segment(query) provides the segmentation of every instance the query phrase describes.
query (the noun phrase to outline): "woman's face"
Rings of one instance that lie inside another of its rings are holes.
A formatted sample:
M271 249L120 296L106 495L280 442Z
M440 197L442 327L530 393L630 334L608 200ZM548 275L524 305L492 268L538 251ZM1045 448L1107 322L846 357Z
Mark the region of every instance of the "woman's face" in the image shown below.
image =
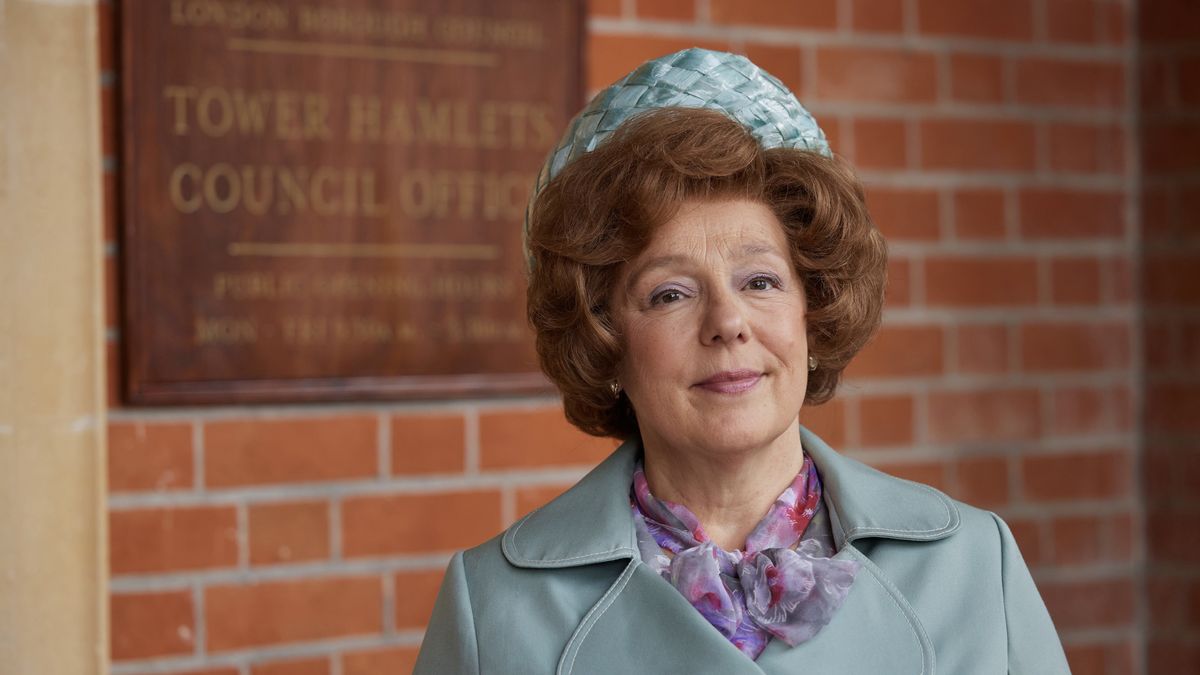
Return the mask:
M783 227L768 207L755 201L687 201L673 219L658 229L646 250L624 267L613 298L614 319L623 335L625 350L618 377L634 408L645 444L652 447L663 445L678 451L737 452L754 451L776 440L794 424L805 397L808 370L804 291L792 263Z

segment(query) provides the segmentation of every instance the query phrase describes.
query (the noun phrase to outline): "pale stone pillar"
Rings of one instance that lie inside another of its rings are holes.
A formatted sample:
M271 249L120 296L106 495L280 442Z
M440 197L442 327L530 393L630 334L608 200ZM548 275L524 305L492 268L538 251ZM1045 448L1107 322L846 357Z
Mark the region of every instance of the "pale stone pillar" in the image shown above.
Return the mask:
M107 549L105 482L105 430L100 119L97 11L94 0L0 0L0 672L45 675L97 675L108 670Z

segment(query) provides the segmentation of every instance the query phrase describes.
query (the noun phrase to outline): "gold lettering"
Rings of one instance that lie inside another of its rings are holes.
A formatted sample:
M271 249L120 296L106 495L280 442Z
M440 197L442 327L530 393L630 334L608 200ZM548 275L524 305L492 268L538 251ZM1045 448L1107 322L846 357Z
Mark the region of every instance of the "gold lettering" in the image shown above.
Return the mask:
M211 137L216 138L223 136L232 128L234 121L232 102L227 91L220 87L207 87L201 91L196 105L197 123L203 133ZM217 103L217 116L212 114L213 103Z
M226 317L195 317L193 341L198 345L204 345L254 343L258 341L258 332L257 327L253 319Z
M237 118L239 132L244 135L261 136L264 132L266 121L266 111L270 104L271 95L265 91L251 94L235 89L232 93L233 102Z
M274 3L262 2L248 2L240 0L172 0L170 8L170 20L173 25L195 27L218 27L238 30L249 29L275 31L286 28L288 24L287 11Z
M419 137L423 142L441 145L449 145L451 136L452 124L450 102L444 101L437 104L436 109L431 101L417 101L417 116L419 123Z
M173 130L176 135L186 135L188 131L188 101L196 95L196 87L168 85L164 89L164 94L172 103Z
M321 166L313 173L311 189L311 200L314 212L324 216L335 215L339 213L340 204L339 200L327 198L325 189L327 184L338 177L338 172L331 167Z
M220 163L212 166L205 174L203 185L204 198L209 208L216 213L225 214L236 208L241 199L241 184L235 171L231 165L224 163ZM226 186L223 197L218 187L218 181L224 182Z
M293 168L281 167L279 174L279 185L281 194L287 198L278 203L278 213L287 214L294 210L302 213L308 211L308 196L303 185L308 179L308 171L306 167L297 167Z
M382 105L379 97L352 95L349 101L349 125L348 136L351 141L358 142L364 141L373 142L379 141L382 135Z
M203 204L203 198L193 191L191 197L185 196L184 191L184 179L190 179L193 184L201 180L202 174L200 167L192 163L183 163L175 167L169 180L169 194L172 205L181 213L193 213L200 209Z
M243 203L247 211L253 215L262 216L267 214L274 197L274 172L273 167L269 166L256 167L252 166L243 166L241 172Z

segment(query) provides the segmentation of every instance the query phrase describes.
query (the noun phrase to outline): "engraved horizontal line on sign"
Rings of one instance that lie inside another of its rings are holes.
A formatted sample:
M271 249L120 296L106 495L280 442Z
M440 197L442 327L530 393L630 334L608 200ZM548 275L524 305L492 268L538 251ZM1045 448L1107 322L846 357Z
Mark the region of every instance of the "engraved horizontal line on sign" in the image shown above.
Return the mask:
M297 41L271 39L229 38L226 45L229 50L285 55L299 55L426 63L445 65L460 65L492 68L498 65L499 60L496 54L487 52L455 50L401 48L351 44Z
M499 257L498 247L484 244L346 244L324 243L276 243L234 242L229 244L227 251L230 256L293 257L306 257L325 258L340 257L385 258L447 259L458 260L493 260Z

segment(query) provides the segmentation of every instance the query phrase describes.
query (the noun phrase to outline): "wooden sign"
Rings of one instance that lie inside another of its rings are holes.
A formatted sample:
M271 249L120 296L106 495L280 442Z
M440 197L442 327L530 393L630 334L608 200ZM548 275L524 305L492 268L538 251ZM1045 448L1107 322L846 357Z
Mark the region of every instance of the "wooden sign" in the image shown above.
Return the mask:
M524 314L524 267L521 233L526 202L541 162L581 103L582 2L554 0L345 0L341 1L127 0L122 5L124 140L124 292L127 395L134 404L435 397L547 389L537 367Z

